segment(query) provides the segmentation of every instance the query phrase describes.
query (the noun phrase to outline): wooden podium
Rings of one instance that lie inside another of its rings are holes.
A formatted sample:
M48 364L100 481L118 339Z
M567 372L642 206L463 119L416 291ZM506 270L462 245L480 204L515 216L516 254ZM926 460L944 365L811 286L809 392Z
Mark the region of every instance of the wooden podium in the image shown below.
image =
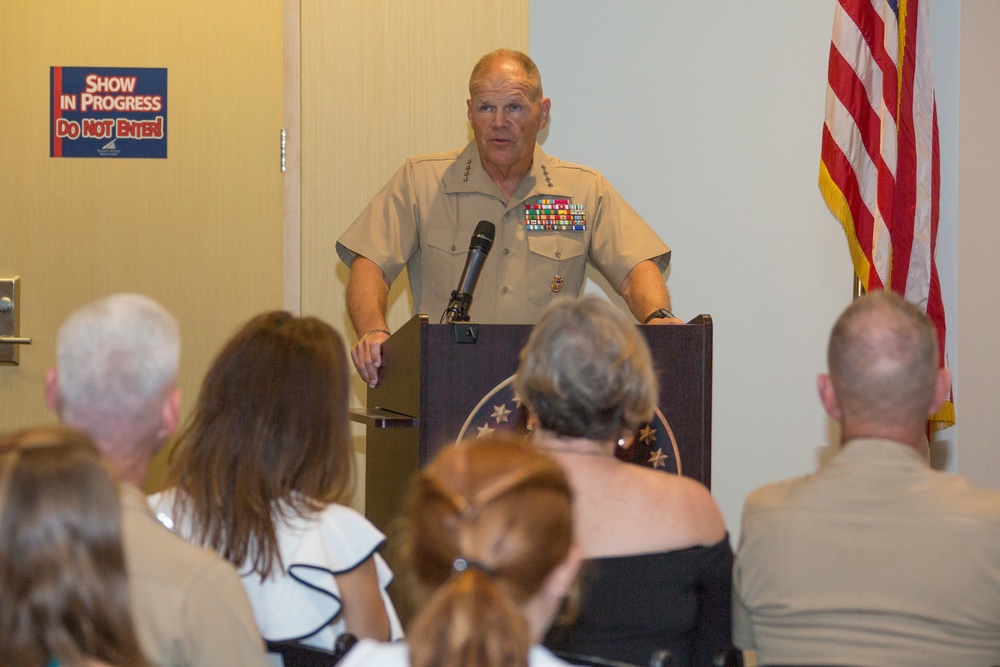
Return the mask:
M440 448L455 443L459 437L471 437L496 430L516 430L524 427L524 412L515 401L510 381L518 366L520 352L530 333L531 325L430 324L426 315L417 315L390 337L382 346L383 365L378 386L367 390L367 411L352 411L351 418L366 425L366 516L387 534L392 520L402 514L412 475L431 460ZM685 475L711 485L712 319L707 315L700 315L689 324L673 326L655 325L639 326L650 346L660 387L657 418L638 433L635 443L629 450L619 450L619 458Z

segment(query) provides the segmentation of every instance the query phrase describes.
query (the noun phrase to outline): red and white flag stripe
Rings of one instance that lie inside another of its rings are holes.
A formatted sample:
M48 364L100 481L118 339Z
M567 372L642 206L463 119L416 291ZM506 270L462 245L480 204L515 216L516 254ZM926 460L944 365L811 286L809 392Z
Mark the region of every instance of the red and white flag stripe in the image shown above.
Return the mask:
M829 61L827 100L823 133L819 185L828 206L845 230L855 271L865 290L891 289L925 310L937 327L942 364L945 358L945 318L934 257L939 214L940 162L926 0L837 0ZM954 406L950 400L933 420L938 429L954 423Z

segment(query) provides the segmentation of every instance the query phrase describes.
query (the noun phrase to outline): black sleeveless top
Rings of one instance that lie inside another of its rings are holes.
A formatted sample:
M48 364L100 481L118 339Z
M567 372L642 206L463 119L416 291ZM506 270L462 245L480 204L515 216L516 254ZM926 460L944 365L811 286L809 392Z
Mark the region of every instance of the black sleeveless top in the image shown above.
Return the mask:
M732 647L731 630L731 590L733 555L728 536L711 547L697 546L675 551L585 560L581 569L579 614L567 625L559 618L543 642L550 649L646 666L652 654L659 649L670 649L676 667L710 665L715 655Z

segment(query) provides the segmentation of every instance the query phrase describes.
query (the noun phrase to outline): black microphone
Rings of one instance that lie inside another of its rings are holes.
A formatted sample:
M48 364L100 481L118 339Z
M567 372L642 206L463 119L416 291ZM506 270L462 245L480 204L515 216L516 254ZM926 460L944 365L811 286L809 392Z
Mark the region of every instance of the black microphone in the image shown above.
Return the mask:
M473 293L484 263L491 249L495 236L495 224L484 220L479 222L471 238L469 251L458 289L452 292L450 301L440 320L441 323L466 322L470 319L468 313L473 297Z

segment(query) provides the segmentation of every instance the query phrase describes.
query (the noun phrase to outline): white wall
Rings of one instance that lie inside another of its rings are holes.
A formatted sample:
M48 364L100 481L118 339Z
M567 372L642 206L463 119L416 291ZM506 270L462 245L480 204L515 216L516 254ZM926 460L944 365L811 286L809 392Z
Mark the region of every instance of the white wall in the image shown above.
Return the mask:
M542 143L548 153L599 168L674 249L669 280L676 314L685 319L708 312L715 324L713 444L713 491L736 539L742 502L749 491L765 482L812 471L837 436L815 396L815 375L824 369L828 329L852 297L852 270L844 234L825 206L817 188L821 134L834 3L773 0L767 3L699 3L682 0L531 0L531 54L541 69L545 94L552 99L552 121ZM942 212L938 256L950 328L955 320L957 220L957 176L958 4L942 2L932 16L936 69L942 150ZM954 427L936 448L939 467L954 468ZM953 340L949 340L950 359L957 362Z

